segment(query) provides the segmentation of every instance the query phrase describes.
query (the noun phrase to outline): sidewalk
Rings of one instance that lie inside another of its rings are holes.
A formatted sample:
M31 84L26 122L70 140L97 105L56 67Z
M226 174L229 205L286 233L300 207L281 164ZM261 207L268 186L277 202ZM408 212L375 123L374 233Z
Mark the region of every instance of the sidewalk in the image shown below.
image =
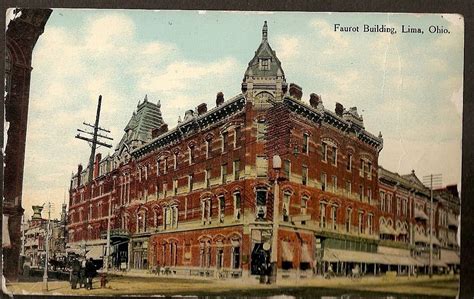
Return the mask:
M288 290L288 294L296 295L300 292L308 293L308 291L322 293L337 290L351 291L378 292L392 294L411 294L455 297L458 292L459 277L449 276L436 276L431 279L427 276L413 277L366 277L356 280L345 278L326 279L322 278L312 278L296 280L281 280L275 285L269 285L252 283L247 279L226 280L177 278L173 277L155 277L151 275L145 277L115 276L109 277L110 281L107 289L100 289L99 279L94 280L93 290L87 290L83 289L71 290L68 281L55 281L49 282L49 292L42 293L42 282L23 282L7 284L8 289L15 294L38 294L61 295L111 295L130 294L153 295L160 294L169 295L176 294L188 295L192 294L199 295L211 295L224 294L236 296L241 295L263 295L280 294Z

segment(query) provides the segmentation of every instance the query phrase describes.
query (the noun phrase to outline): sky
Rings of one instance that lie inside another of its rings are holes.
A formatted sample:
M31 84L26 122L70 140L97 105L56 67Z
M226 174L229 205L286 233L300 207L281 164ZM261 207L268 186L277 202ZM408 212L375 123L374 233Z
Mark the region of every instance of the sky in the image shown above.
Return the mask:
M139 102L147 95L150 102L160 101L164 120L172 129L185 111L205 102L210 107L215 106L216 93L222 90L227 100L239 93L244 72L261 40L261 29L264 21L268 21L268 40L280 60L288 83L294 82L303 88L303 100L308 102L310 92L320 94L327 109L333 110L337 101L348 107L356 106L363 116L366 129L376 135L381 131L385 142L379 158L379 166L404 175L414 169L419 178L432 173L442 173L444 184L460 184L461 162L463 43L464 23L460 15L400 14L245 12L54 9L35 47L33 54L25 164L23 199L26 217L32 216L31 205L53 201L53 218L59 215L63 201L67 201L69 182L79 163L87 164L91 148L85 142L74 138L77 128L83 128L82 121L94 123L98 95L103 96L100 126L109 129L114 140L112 149L100 148L99 152L111 154L123 134L123 130ZM398 33L351 33L334 31L334 24L345 26L383 25L395 27ZM423 28L425 34L400 34L401 25ZM450 34L430 34L427 29L432 25L448 29Z

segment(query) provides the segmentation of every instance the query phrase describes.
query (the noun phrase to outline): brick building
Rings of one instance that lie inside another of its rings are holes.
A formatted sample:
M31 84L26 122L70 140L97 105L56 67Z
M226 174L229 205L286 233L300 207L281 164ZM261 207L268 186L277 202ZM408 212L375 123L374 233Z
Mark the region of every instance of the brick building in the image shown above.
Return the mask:
M87 182L88 168L79 167L71 180L69 214L69 248L83 250L90 257L101 259L105 257L106 229L109 218L111 226L110 238L112 246L110 264L117 269L138 270L149 269L158 265L178 274L190 275L239 277L260 273L270 261L276 261L280 277L295 275L305 276L325 272L330 265L338 273L347 272L357 264L363 271L377 273L388 270L391 264L399 265L401 259L392 249L405 239L395 239L388 252L379 252L380 220L378 157L383 145L382 134L376 136L367 131L356 107L345 108L337 102L334 112L326 109L320 96L312 92L307 103L302 97L302 89L296 84L287 82L281 63L268 43L266 22L262 31L262 40L244 74L241 93L225 101L223 93L217 93L215 107L208 109L206 104L200 104L193 110L188 110L175 128L169 129L162 119L159 102L155 105L146 97L137 107L125 129L125 133L113 155L103 158L98 153L93 169L93 181ZM411 253L407 253L410 266L417 265Z

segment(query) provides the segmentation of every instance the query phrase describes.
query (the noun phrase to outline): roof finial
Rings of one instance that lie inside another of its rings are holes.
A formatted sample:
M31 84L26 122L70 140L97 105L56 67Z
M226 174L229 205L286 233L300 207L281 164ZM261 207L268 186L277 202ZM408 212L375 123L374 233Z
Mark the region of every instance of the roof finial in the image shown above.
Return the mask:
M147 102L148 100L147 94L146 93L144 100L144 102Z
M264 24L262 30L262 41L267 41L268 28L267 27L267 21L264 21Z

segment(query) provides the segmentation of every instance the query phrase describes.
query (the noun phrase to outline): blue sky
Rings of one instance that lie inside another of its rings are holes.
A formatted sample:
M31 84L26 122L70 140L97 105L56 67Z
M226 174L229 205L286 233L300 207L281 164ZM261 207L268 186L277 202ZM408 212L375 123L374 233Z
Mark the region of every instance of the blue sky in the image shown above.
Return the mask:
M80 128L83 120L93 123L98 95L103 95L101 126L111 129L115 146L123 134L123 130L138 102L147 94L150 101L161 101L164 120L173 128L179 115L203 102L214 107L216 92L223 91L227 99L239 93L244 72L261 39L261 29L264 19L268 21L270 43L280 59L288 82L295 82L303 88L303 100L308 101L311 92L321 94L325 107L332 110L338 101L346 107L356 106L363 115L366 129L375 134L381 131L384 138L384 148L380 155L379 164L391 170L404 174L414 169L419 177L431 173L443 173L444 184L460 183L463 52L463 19L457 15L314 13L274 13L186 11L99 10L55 9L34 50L27 138L23 199L27 215L31 215L30 204L40 204L48 200L56 202L56 215L59 211L72 173L80 162L86 164L90 150L86 143L74 138L76 128ZM423 28L425 34L351 33L334 32L335 23L345 26L382 25L393 26L399 31L402 24ZM450 29L451 34L430 34L426 31L431 24Z

